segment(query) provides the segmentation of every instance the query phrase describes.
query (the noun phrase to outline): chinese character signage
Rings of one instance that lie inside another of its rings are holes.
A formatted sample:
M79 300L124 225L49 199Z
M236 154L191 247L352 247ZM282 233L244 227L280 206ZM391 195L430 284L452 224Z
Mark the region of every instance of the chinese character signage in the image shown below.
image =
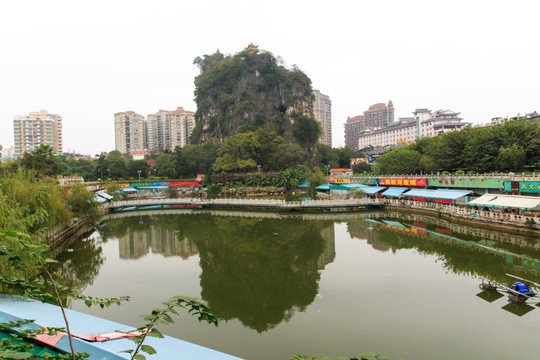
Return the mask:
M384 154L371 154L369 155L368 156L368 163L376 163L379 157L383 155Z
M424 178L380 178L379 181L379 185L382 186L394 186L415 187L426 187L426 179Z
M523 193L540 193L540 181L506 181L504 184L504 190L507 191Z

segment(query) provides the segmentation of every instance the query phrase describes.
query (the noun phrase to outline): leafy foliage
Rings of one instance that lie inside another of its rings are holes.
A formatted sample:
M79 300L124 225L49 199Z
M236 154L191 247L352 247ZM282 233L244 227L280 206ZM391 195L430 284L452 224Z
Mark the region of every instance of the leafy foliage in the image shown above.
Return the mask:
M186 309L188 313L198 318L199 322L205 321L210 324L218 325L218 319L212 314L208 308L197 299L180 296L176 296L163 303L166 307L159 309L154 309L150 314L143 317L148 323L137 329L143 334L137 337L129 338L137 344L135 350L126 350L122 351L130 354L132 359L139 360L143 360L147 358L139 353L143 352L152 355L157 353L153 347L143 344L147 336L154 337L163 338L161 332L156 329L156 325L168 325L174 322L171 315L179 315L176 308Z

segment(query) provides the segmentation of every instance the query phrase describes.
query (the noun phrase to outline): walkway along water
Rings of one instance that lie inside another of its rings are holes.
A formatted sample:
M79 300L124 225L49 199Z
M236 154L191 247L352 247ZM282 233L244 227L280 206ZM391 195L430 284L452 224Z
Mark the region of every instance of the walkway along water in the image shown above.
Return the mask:
M110 202L102 205L102 214L111 213L154 210L158 209L176 211L180 209L219 209L223 210L230 209L249 211L291 212L350 212L361 211L371 208L389 208L395 210L400 210L435 213L446 217L477 224L485 224L506 229L540 233L540 216L528 216L516 214L478 210L468 206L447 204L420 202L409 200L389 198L373 198L366 197L357 199L286 201L282 199L208 199L190 198L168 199L138 199ZM72 225L66 228L55 229L47 233L48 243L52 246L59 244L65 239L79 231L84 231L88 223L83 219L77 219Z

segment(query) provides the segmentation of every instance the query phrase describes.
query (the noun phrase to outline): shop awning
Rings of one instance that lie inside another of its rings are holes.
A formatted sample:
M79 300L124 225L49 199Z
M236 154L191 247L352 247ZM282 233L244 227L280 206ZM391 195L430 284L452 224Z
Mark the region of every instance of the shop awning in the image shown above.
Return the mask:
M467 205L483 207L508 208L520 208L526 210L532 209L536 208L536 209L540 210L540 197L521 196L513 195L486 194L476 199L471 201L467 203Z
M318 186L317 185L316 190L329 190L333 189L350 190L345 185L335 184L322 184Z
M404 192L409 189L405 187L391 187L389 188L380 195L394 197L398 197Z
M161 185L155 185L153 186L137 186L137 188L142 190L145 189L167 189L168 187L169 186Z
M343 184L343 186L347 187L349 189L355 189L359 188L362 189L368 187L368 186L363 184L359 184L353 183L355 184Z
M125 192L135 192L138 190L132 187L127 187L125 188L120 189Z
M107 201L107 200L99 196L95 195L93 197L94 201L95 201L99 203L103 203Z
M472 193L472 191L464 190L451 190L439 189L435 190L423 189L412 189L404 194L404 195L408 197L419 197L423 198L436 199L455 200L464 196L468 195Z
M372 186L368 186L360 189L363 193L368 195L372 195L376 193L385 189L386 189L386 187Z
M112 200L113 198L114 197L110 195L104 191L99 191L95 193L97 194L97 195L108 200Z

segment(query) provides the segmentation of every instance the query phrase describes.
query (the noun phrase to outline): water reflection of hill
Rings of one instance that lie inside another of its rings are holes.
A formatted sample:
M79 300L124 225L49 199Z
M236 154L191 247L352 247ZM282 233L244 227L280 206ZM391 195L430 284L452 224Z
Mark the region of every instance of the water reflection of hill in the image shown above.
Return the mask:
M440 219L432 218L425 216L419 217L415 215L407 216L401 214L392 216L382 213L371 222L362 220L355 220L348 223L348 229L352 236L367 240L374 248L383 251L398 251L402 249L414 249L422 254L436 255L438 260L448 270L458 274L477 275L505 283L508 279L505 274L510 273L525 277L537 282L540 280L539 264L534 260L540 258L539 243L522 235L505 234L498 231L498 237L488 233L486 238L462 230L475 229L469 226L457 227L453 224ZM501 242L486 240L494 237L505 240Z
M210 307L220 318L227 319L237 318L246 326L261 332L271 328L283 321L287 321L295 311L303 311L314 299L317 293L319 276L318 270L335 259L333 231L326 228L333 227L333 222L306 222L299 219L270 220L221 218L204 215L190 220L184 227L185 235L196 242L200 252L202 297L207 301Z
M202 271L201 280L202 296L216 315L226 320L238 318L244 325L261 332L289 319L295 311L303 311L314 299L318 291L319 270L335 259L334 230L333 221L305 221L298 217L282 219L242 218L219 217L201 213L197 215L172 215L128 217L110 220L100 231L103 239L118 238L120 257L125 258L140 258L151 252L172 256L199 253Z

